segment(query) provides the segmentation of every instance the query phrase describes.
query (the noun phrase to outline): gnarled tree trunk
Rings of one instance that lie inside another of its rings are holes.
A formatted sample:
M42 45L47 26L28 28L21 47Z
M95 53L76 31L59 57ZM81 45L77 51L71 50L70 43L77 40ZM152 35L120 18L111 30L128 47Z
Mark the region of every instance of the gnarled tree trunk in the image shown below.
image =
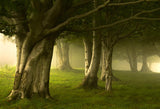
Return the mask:
M111 72L112 68L112 59L113 47L112 46L108 47L110 46L106 47L104 43L102 43L102 54L103 52L102 57L102 65L101 78L102 81L105 81L107 72L109 72L106 70L110 70Z
M111 91L112 87L112 81L113 77L112 70L112 61L113 47L114 46L112 41L112 37L106 37L108 38L104 38L102 41L102 51L103 55L102 58L103 56L102 61L102 69L101 76L101 80L106 81L105 89L108 91Z
M14 84L13 89L8 97L9 97L10 100L15 99L18 97L20 98L31 97L33 93L34 94L39 94L41 97L48 98L50 97L49 88L49 78L50 68L53 51L53 47L54 41L49 38L45 39L44 39L37 43L33 46L31 48L27 49L23 46L22 46L24 41L17 39L16 43L17 47L17 54L18 58L17 63L17 67L16 71ZM32 50L27 52L29 52L29 53L27 58L23 69L20 68L21 64L24 64L23 60L24 58L22 54L22 51L23 49L28 50Z
M71 70L72 68L69 61L69 45L66 41L65 39L61 39L57 40L57 50L58 62L58 66L57 64L58 69L63 70Z
M106 81L105 90L110 91L112 90L112 80L113 76L112 71L112 59L113 47L110 47L112 48L108 48L110 49L106 51L108 51L106 55L107 55L107 63L108 65L106 67L106 72L105 79Z

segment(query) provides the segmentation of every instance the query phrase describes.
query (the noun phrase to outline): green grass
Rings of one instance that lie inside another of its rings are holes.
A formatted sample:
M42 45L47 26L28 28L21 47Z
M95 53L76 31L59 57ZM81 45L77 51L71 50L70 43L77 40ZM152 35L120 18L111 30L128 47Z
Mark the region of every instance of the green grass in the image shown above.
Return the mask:
M78 88L77 88L81 82L84 76L83 70L63 71L61 71L53 69L51 70L50 85L50 92L53 98L53 100L46 100L35 96L30 99L26 99L13 101L9 102L5 100L7 96L11 90L13 85L15 67L10 67L7 66L0 68L0 109L160 109L160 74L156 73L126 72L128 71L114 71L115 76L119 78L121 81L116 82L115 80L113 83L113 92L111 93L106 93L104 90L104 82L100 81L98 83L100 88L92 90L86 90Z

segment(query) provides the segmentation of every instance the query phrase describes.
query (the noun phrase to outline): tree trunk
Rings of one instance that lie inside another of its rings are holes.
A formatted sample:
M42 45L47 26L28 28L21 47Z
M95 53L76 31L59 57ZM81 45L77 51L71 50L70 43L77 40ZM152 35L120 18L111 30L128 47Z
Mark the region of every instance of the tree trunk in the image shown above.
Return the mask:
M85 74L86 76L90 65L92 54L92 44L90 40L91 39L89 39L85 37L84 36L83 40L85 52Z
M87 88L97 88L97 79L98 81L97 75L99 68L100 61L101 51L101 47L100 38L99 36L95 37L94 35L93 40L93 45L92 52L92 56L89 68L86 74L82 84L82 87Z
M106 54L107 51L105 46L103 42L102 43L102 60L101 61L102 65L100 66L102 66L101 70L102 68L101 73L101 80L104 81L105 81L106 69L107 64L108 65L106 61L107 61L106 57L107 59Z
M141 72L150 72L150 70L147 64L147 57L144 53L142 56L142 61L143 61L142 65Z
M105 88L107 91L111 91L112 87L112 81L113 77L112 70L112 61L113 47L114 45L112 41L114 41L111 39L113 38L109 36L109 33L107 38L104 37L102 41L102 54L103 52L102 58L103 56L102 61L102 69L101 76L101 80L106 81Z
M69 61L69 44L64 40L66 39L59 39L57 42L57 49L58 61L59 59L58 64L58 69L63 70L71 70L72 68Z
M9 97L9 101L10 100L18 98L26 98L30 97L34 94L39 94L41 97L48 98L50 97L49 88L49 82L50 68L53 51L53 47L54 41L49 38L45 39L43 39L43 40L35 44L32 48L26 49L24 50L31 50L26 60L25 65L23 69L19 69L22 67L20 67L22 63L24 58L22 54L22 50L26 47L23 46L22 48L21 44L23 42L17 39L16 43L17 47L17 57L18 55L17 67L15 77L14 85L13 89L8 97ZM21 71L23 72L20 72Z
M101 53L101 31L93 31L92 36L93 34L93 38L92 41L93 39L92 53L92 57L90 63L90 65L88 69L85 70L88 72L85 72L85 77L82 83L82 87L87 88L97 88L98 84L97 86L98 79L97 75L99 68ZM95 27L99 24L98 20L99 21L98 17L97 16L95 16L99 14L95 13L93 19L93 27ZM97 0L93 0L93 8L96 8L98 0L97 2ZM89 60L88 61L89 63Z
M107 52L107 56L105 57L107 57L107 61L106 72L105 78L106 82L105 89L107 91L111 91L112 89L112 80L113 76L112 71L112 59L113 47L107 49L110 49L106 51L109 51Z
M130 68L132 72L137 72L138 71L137 68L137 56L135 48L133 45L129 45L126 49L127 54L128 58L128 63L129 61Z

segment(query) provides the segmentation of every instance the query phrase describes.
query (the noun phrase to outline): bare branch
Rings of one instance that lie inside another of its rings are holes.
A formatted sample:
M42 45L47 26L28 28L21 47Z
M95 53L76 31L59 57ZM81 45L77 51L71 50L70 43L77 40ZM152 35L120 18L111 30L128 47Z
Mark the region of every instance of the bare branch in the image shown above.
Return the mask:
M96 8L88 12L78 15L77 15L73 17L71 17L62 23L52 29L48 30L45 31L46 36L47 35L52 33L60 29L71 22L71 21L85 17L103 8L108 5L108 4L110 1L111 0L107 0L104 4L100 5Z
M143 14L150 13L157 11L159 11L160 9L160 8L154 8L156 9L146 10L140 12L135 15L136 17Z
M94 13L103 8L107 6L108 5L109 5L110 0L106 0L108 1L104 2L104 4L100 5L96 8L88 12L78 15L77 15L73 17L68 18L67 20L62 23L51 29L45 30L44 33L46 35L54 33L54 32L59 30L71 22L71 21L82 18ZM106 25L90 29L83 30L86 31L97 30L110 27L115 25L118 24L131 20L135 19L139 19L137 17L142 14L154 12L160 10L160 8L156 8L158 9L155 9L143 11L139 13L138 13L135 15L131 17L118 21L111 24ZM125 5L139 3L145 1L156 1L154 0L137 0L139 1L132 2L122 3L114 4L110 4L110 6L117 5Z
M160 18L153 18L141 17L135 17L135 19L142 20L150 20L159 21L160 19Z
M111 3L107 5L109 6L116 6L129 5L139 3L146 1L144 0L139 0L137 1L130 2L118 3Z
M116 39L113 43L113 46L119 41L126 38L131 36L138 28L137 29L138 25L136 25L136 26L133 30L122 36L120 36L117 38Z
M144 2L146 1L147 2L154 2L159 0L138 0L136 1L129 2L119 3L111 3L107 5L110 6L117 6L130 5Z
M85 29L73 29L69 31L73 31L72 30L75 32L84 32L98 30L111 27L116 25L119 24L132 20L136 19L145 20L160 20L160 18L154 18L140 17L138 17L142 14L150 13L160 10L160 8L157 8L155 9L142 11L132 16L131 17L116 21L116 22L109 24L97 27L88 29L87 28Z

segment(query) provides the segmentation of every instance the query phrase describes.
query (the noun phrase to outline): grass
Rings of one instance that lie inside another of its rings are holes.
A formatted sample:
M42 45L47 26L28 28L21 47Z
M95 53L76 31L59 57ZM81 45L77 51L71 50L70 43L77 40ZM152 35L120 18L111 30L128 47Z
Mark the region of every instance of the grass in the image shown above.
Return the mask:
M53 69L51 70L50 85L50 92L52 96L55 99L51 100L46 100L35 96L30 99L17 100L15 101L10 102L6 101L6 98L10 91L11 91L13 84L14 77L15 67L10 67L6 66L0 68L0 109L160 109L160 74L156 73L129 72L125 71L114 71L115 76L119 78L121 81L116 82L115 80L113 83L113 92L111 93L106 93L104 90L104 82L100 81L98 83L100 88L92 90L86 90L77 88L78 86L81 82L84 76L83 72L85 72L83 70L61 71Z

